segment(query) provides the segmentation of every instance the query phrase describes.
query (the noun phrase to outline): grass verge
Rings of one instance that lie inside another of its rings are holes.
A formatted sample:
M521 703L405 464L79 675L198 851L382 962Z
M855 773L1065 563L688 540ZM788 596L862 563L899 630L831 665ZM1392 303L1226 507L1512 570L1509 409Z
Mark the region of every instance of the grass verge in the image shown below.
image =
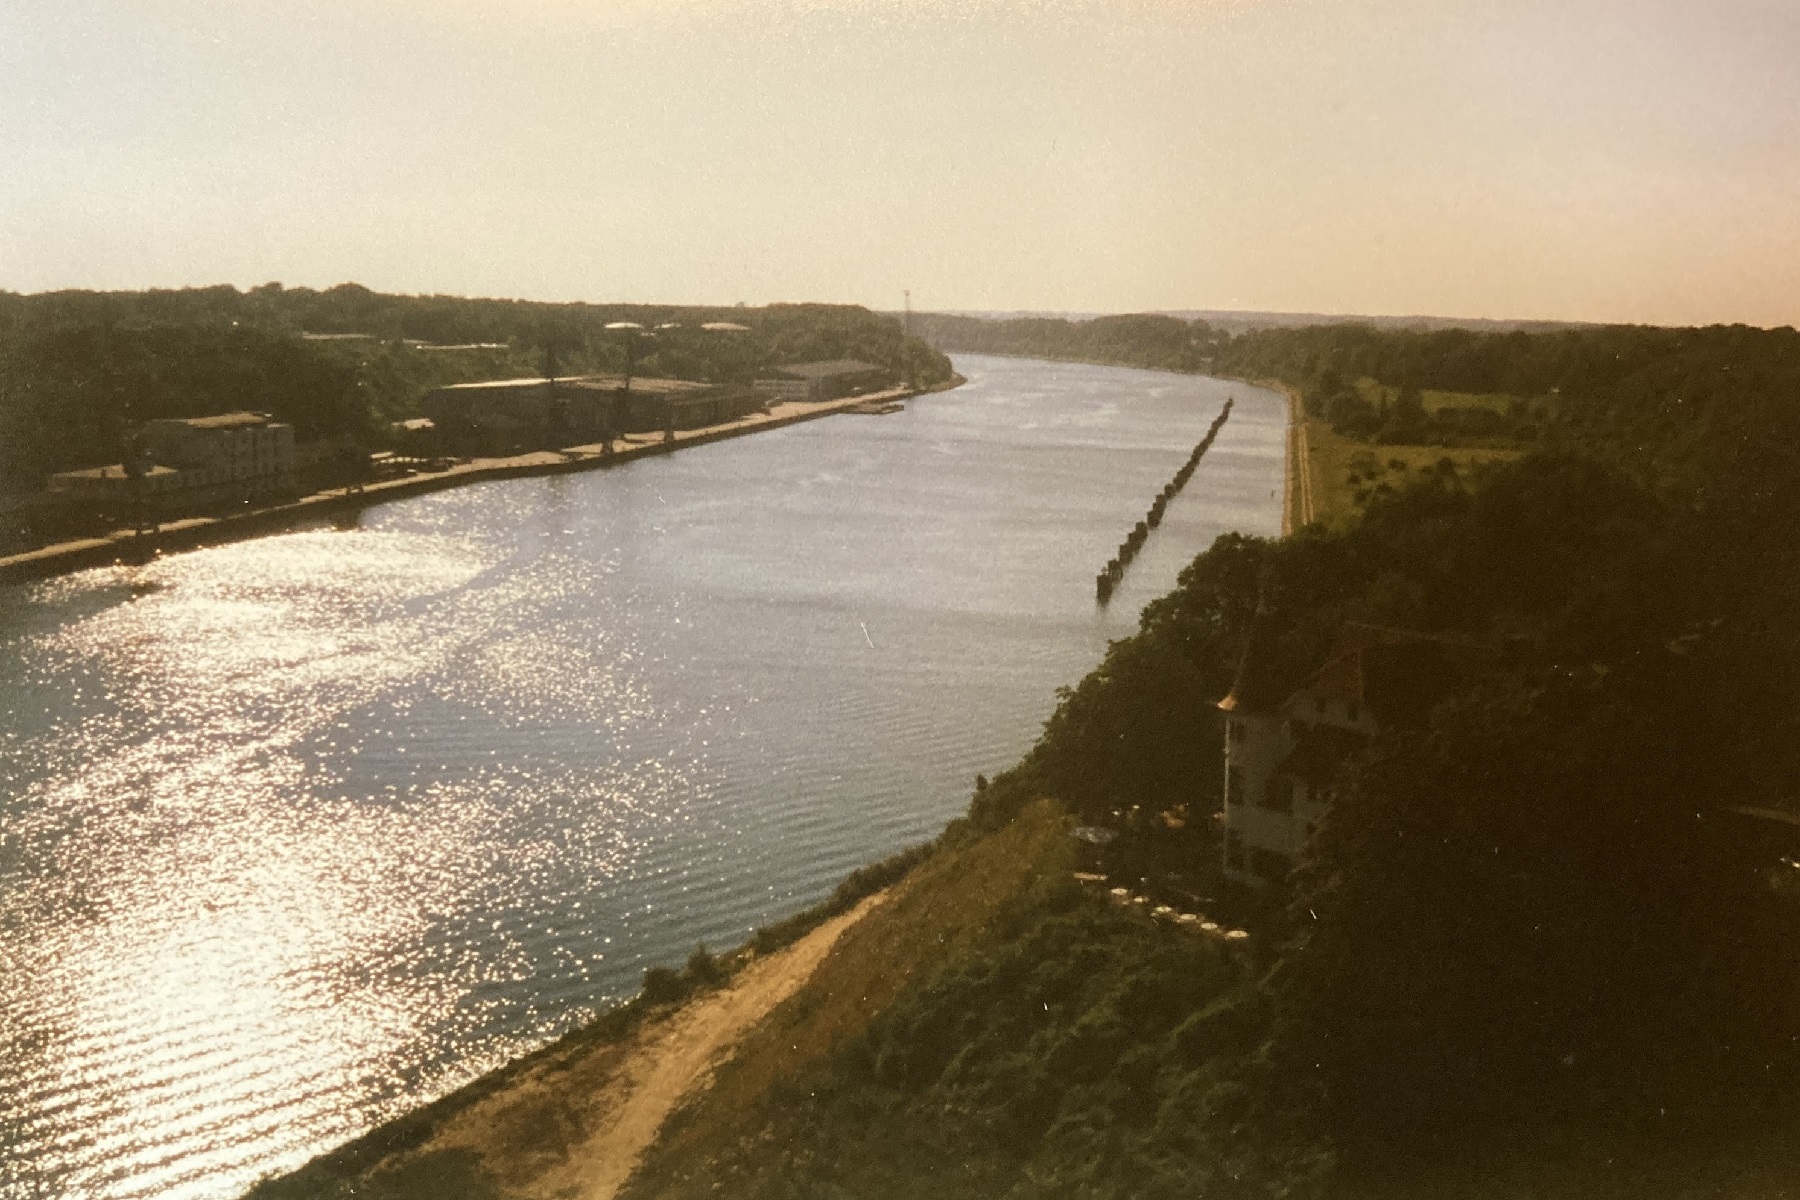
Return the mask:
M1407 445L1381 445L1352 439L1335 433L1327 422L1316 419L1306 420L1316 520L1331 529L1343 529L1359 518L1368 501L1383 490L1399 490L1407 481L1447 460L1465 474L1488 464L1508 462L1521 456L1521 450Z

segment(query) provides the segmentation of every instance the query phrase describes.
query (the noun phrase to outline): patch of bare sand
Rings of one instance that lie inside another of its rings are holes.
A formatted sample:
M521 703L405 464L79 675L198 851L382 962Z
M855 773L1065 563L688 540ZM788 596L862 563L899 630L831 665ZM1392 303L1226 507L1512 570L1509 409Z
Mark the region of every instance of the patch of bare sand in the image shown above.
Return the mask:
M579 1048L550 1056L501 1090L452 1117L419 1153L472 1150L506 1196L524 1200L610 1200L624 1184L672 1111L708 1084L714 1069L730 1057L739 1038L807 981L845 930L887 899L886 891L864 899L853 909L820 925L793 945L756 960L738 972L728 987L696 997L666 1016L652 1020L621 1044Z

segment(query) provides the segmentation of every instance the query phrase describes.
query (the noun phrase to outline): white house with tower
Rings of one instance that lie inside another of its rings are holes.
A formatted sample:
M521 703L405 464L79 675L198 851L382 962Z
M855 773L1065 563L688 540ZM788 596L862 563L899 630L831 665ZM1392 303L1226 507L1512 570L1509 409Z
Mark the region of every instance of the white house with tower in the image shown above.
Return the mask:
M1224 757L1224 874L1233 881L1261 888L1285 880L1329 803L1331 783L1343 761L1392 723L1418 718L1462 676L1460 661L1473 646L1458 639L1345 621L1325 661L1302 687L1278 698L1269 694L1269 649L1254 631L1234 688L1217 706L1226 714Z

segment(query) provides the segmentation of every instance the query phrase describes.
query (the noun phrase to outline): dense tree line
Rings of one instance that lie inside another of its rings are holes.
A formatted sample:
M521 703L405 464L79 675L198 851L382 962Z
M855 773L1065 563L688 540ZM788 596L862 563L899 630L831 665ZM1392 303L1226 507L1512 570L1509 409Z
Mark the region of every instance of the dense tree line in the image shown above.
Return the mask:
M1800 353L1800 336L1788 328L1767 330L1738 325L1677 329L1641 326L1594 326L1540 333L1485 333L1463 330L1383 330L1352 324L1251 332L1236 339L1218 355L1217 367L1234 374L1281 378L1298 384L1311 381L1329 369L1344 379L1368 377L1430 389L1536 397L1558 392L1567 396L1639 398L1646 383L1658 383L1658 391L1676 383L1707 393L1730 381L1732 371L1761 375L1769 366Z
M1306 385L1302 394L1308 416L1325 420L1337 434L1358 441L1384 445L1431 445L1449 447L1509 447L1536 442L1555 405L1550 402L1511 398L1502 410L1479 403L1459 403L1428 409L1421 389L1409 383L1399 387L1392 398L1370 399L1358 388L1345 384L1335 372L1327 370Z
M1106 316L1085 320L1041 318L988 319L941 314L914 314L913 329L933 345L948 351L997 354L1191 372L1207 369L1217 348L1229 340L1229 335L1203 321L1187 321L1155 313Z
M1301 388L1313 412L1359 435L1378 436L1381 427L1353 403L1341 403L1349 383L1363 377L1380 380L1416 397L1418 389L1510 395L1519 405L1484 432L1517 434L1526 423L1528 438L1561 437L1590 454L1608 454L1665 485L1705 489L1708 473L1737 474L1724 459L1788 428L1793 400L1800 392L1800 334L1790 327L1767 330L1741 326L1676 329L1601 325L1542 333L1380 330L1357 324L1253 332L1233 340L1216 354L1214 370L1243 377L1280 379Z
M850 306L806 305L730 308L569 304L380 294L350 283L322 291L268 284L243 293L232 287L136 292L0 293L0 492L38 489L51 472L118 461L128 427L154 417L203 415L243 408L269 412L294 424L300 437L376 444L389 421L413 415L422 394L441 384L554 370L562 374L623 371L713 382L746 382L771 364L834 358L863 358L922 386L942 384L952 376L947 357L904 333L896 320ZM710 332L698 327L717 320L742 324L747 332ZM447 351L419 350L418 342L494 348ZM341 341L303 340L302 333L370 335ZM619 320L646 326L642 334L605 329Z

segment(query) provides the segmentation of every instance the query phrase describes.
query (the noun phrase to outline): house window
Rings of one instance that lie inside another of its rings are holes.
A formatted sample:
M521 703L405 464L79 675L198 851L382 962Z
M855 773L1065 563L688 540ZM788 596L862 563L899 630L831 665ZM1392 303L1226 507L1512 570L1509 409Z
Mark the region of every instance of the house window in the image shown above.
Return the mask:
M1241 836L1236 830L1227 830L1225 837L1225 861L1228 868L1242 870L1246 867L1245 853Z
M1244 785L1241 768L1235 766L1229 766L1227 770L1226 791L1225 802L1227 806L1242 802Z
M1246 731L1243 722L1239 720L1232 720L1228 723L1229 737L1232 742L1241 742L1246 737Z

